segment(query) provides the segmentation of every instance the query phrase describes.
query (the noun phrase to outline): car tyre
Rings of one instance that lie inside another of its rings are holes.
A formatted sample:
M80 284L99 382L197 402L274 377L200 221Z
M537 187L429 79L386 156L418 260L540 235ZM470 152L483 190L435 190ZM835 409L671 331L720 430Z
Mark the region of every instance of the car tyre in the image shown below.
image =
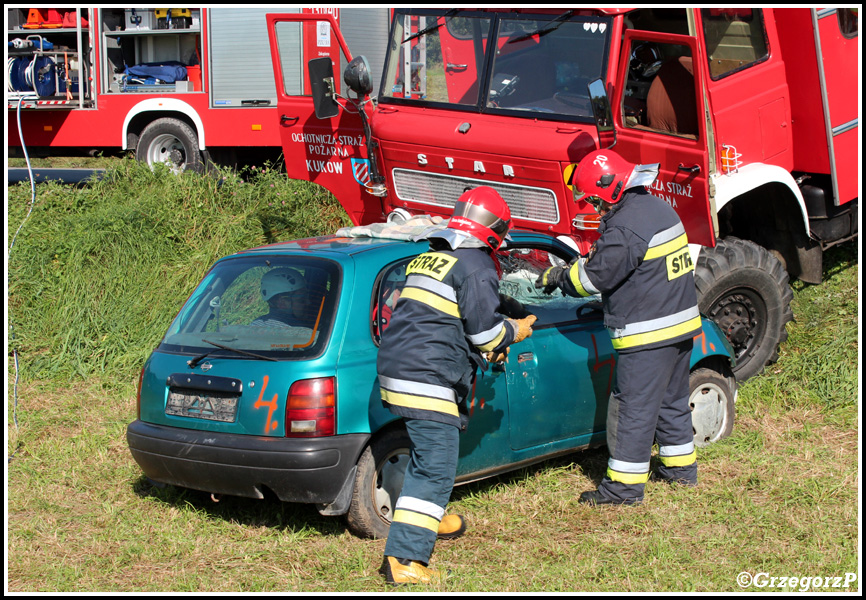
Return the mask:
M735 404L737 385L736 379L729 366L720 360L705 363L691 371L689 378L690 395L689 402L691 411L695 446L704 447L727 437L732 433L735 417Z
M358 536L379 539L387 537L396 503L402 489L405 471L408 464L411 443L407 432L401 427L390 429L375 437L371 444L363 452L358 462L352 499L346 518L350 530Z

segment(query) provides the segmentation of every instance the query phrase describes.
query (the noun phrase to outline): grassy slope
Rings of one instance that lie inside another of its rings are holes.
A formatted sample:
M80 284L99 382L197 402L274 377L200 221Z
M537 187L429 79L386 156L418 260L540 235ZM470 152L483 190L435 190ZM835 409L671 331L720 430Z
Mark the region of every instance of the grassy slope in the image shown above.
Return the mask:
M321 517L312 507L233 498L213 502L206 494L150 487L127 451L124 428L134 417L136 371L194 284L216 257L242 247L329 230L345 222L338 206L324 194L267 169L246 180L165 179L124 161L117 183L80 191L45 185L10 258L10 310L22 367L17 410L19 427L8 424L8 494L7 589L14 592L253 591L385 591L376 572L385 542L353 538L339 519ZM741 387L734 435L699 454L701 483L696 490L651 483L643 506L593 509L576 504L578 492L594 487L605 469L605 450L585 452L456 489L450 510L466 515L471 529L462 540L439 543L432 560L453 572L443 591L738 591L737 574L767 572L770 576L829 577L857 571L859 558L858 246L850 242L828 253L823 286L795 285L795 321L778 363ZM9 221L12 232L25 214L30 188L10 190Z

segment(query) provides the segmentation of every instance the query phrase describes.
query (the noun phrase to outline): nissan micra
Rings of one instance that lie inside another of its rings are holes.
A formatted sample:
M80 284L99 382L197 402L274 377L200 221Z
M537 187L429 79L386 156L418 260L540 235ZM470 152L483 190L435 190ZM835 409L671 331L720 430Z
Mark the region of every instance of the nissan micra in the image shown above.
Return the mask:
M132 455L147 477L157 482L218 494L262 499L267 489L286 502L315 504L322 515L344 515L351 530L361 536L386 537L409 455L409 440L401 421L382 406L375 365L379 338L399 297L408 261L428 249L428 242L334 235L280 243L247 250L218 260L195 289L142 369L138 398L138 418L128 426L127 439ZM532 336L513 347L508 359L479 372L469 407L470 419L460 438L457 484L498 474L560 455L604 444L607 405L614 381L617 358L603 324L600 298L580 299L541 293L533 284L544 268L572 260L577 254L568 244L547 235L513 231L506 248L497 253L502 271L500 292L522 303L538 318ZM731 434L737 386L731 371L732 352L728 342L713 322L704 318L702 333L696 337L691 360L691 402L696 445L704 446Z

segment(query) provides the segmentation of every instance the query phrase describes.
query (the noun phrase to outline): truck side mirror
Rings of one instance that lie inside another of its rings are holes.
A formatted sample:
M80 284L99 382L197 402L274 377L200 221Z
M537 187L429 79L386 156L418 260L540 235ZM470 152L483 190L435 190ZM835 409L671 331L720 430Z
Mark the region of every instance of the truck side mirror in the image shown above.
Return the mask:
M337 116L340 106L336 100L336 92L334 84L333 66L330 57L322 57L308 61L308 68L311 91L314 106L315 114L318 119L327 119Z
M591 82L587 86L594 118L598 134L600 148L612 148L616 143L616 134L613 122L611 106L604 84L603 80L599 78Z

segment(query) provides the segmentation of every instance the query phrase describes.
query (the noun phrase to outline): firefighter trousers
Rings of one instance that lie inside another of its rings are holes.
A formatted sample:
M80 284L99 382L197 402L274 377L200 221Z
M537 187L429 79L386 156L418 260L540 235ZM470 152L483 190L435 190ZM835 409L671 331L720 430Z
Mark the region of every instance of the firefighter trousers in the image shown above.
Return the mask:
M693 485L697 484L697 466L689 399L689 368L693 340L689 340L658 348L619 354L616 383L608 408L607 425L607 439L610 455L607 472L598 489L609 500L641 500L650 474L650 462L654 438L659 447L659 476L664 479Z
M389 556L428 563L436 541L440 521L443 517L454 485L459 449L459 428L453 425L424 420L406 418L405 422L411 442L410 456L401 493L396 503L384 553Z

